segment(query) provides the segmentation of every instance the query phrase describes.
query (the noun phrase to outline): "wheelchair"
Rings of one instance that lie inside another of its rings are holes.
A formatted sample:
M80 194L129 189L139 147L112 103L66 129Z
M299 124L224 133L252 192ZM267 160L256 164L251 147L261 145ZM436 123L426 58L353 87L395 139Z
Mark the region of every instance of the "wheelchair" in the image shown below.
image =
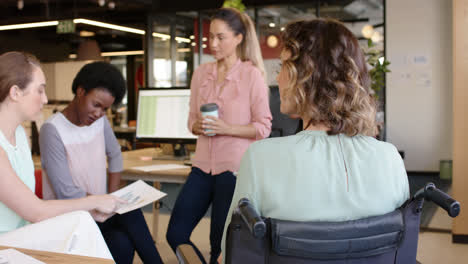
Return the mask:
M447 194L437 189L433 183L428 183L399 208L392 212L383 215L342 222L304 222L290 221L261 217L248 200L244 198L239 201L238 206L233 214L227 230L225 264L275 264L279 263L298 264L371 264L412 264L417 263L416 258L420 219L424 200L433 202L447 211L450 217L456 217L460 211L460 203L454 200ZM183 245L176 250L179 262L183 264L194 263L201 263L197 257L189 257L193 249L188 245Z

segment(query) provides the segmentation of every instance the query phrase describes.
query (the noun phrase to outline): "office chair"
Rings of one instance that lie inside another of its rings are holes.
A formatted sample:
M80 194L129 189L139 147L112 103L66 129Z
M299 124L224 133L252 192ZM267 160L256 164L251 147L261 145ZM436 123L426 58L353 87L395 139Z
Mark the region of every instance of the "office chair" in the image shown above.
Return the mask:
M286 136L293 135L297 133L297 129L300 119L295 119L291 118L287 115L281 113L280 108L280 103L281 105L280 99L279 90L278 86L270 86L269 103L270 109L272 116L272 121L271 132L269 137L281 137ZM302 124L301 129L302 131Z
M445 209L451 217L456 217L460 211L460 204L445 193L437 189L433 183L429 183L399 208L394 211L384 215L349 221L339 222L302 222L281 220L261 217L247 199L241 199L233 215L227 231L226 251L225 258L226 264L248 264L252 263L259 264L263 263L274 264L278 263L299 264L391 264L415 264L421 211L424 200L431 201ZM185 247L179 250L178 255L184 255L194 248ZM190 260L179 258L181 264L190 264Z

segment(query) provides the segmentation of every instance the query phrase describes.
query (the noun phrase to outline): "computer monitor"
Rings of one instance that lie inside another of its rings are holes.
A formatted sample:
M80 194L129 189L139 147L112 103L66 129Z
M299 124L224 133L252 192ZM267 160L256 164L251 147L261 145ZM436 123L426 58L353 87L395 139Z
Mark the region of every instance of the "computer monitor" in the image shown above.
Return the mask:
M197 137L190 132L187 126L189 111L190 89L186 88L145 88L139 90L138 103L136 136L139 141L149 141L159 143L168 143L191 144L196 143Z
M270 86L270 98L269 102L270 108L272 115L272 129L270 137L280 137L292 135L296 134L298 131L302 130L302 121L299 119L294 119L286 115L281 113L280 108L281 103L280 99L279 90L278 86Z

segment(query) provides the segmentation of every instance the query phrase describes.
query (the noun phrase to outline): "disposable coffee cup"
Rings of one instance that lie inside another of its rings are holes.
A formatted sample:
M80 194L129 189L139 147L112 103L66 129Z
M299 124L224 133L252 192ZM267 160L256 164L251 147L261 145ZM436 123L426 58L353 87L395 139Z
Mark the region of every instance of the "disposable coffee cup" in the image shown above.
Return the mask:
M200 110L203 117L208 116L213 116L218 117L218 105L215 103L207 103L209 104L205 104L200 107ZM208 136L212 136L216 135L215 133L211 133L209 134L205 134ZM204 130L207 132L209 132L213 130L207 129ZM210 120L209 118L208 120Z

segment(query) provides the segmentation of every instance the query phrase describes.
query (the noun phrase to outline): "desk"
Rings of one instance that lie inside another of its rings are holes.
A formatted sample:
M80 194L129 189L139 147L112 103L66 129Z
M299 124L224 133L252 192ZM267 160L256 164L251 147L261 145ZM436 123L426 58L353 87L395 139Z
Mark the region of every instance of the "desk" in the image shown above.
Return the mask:
M17 250L24 254L25 254L38 260L44 262L48 264L61 264L65 263L72 264L80 264L84 263L95 264L114 264L114 260L99 258L91 257L76 255L52 252L35 250L9 247L0 246L0 250L12 248Z
M153 182L153 186L158 189L160 189L160 182L171 183L185 183L191 169L189 168L146 172L138 170L131 169L132 167L153 165L158 164L183 164L183 161L177 160L152 160L144 161L139 158L143 156L156 157L161 153L156 152L155 148L148 148L144 149L136 150L122 152L124 168L121 174L123 180L141 180ZM156 241L159 212L159 204L154 202L153 213L153 240L154 238Z
M126 128L118 126L115 126L113 129L115 136L120 139L124 139L130 142L132 149L136 149L136 128L134 127L126 127Z

